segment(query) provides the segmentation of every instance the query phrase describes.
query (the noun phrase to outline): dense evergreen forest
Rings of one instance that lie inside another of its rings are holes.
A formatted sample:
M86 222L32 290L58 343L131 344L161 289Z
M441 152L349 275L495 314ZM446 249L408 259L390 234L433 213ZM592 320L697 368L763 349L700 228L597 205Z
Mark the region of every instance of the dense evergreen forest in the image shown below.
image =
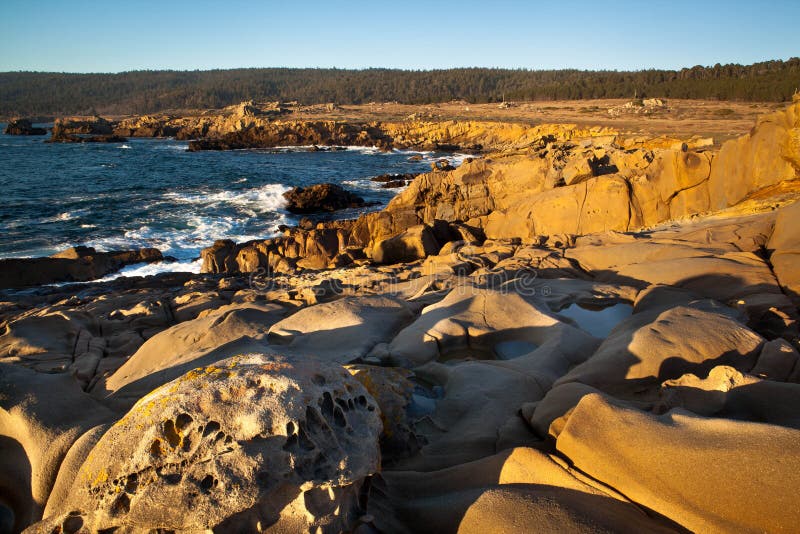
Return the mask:
M757 101L788 101L800 85L800 57L785 61L769 61L746 66L735 64L693 67L680 70L608 71L554 70L547 71L474 68L422 71L383 69L358 70L267 68L200 71L137 71L112 74L85 74L22 72L0 73L0 116L36 116L95 113L110 114L141 114L171 109L218 108L250 99L261 101L296 100L305 104L329 102L352 104L385 101L419 104L461 99L474 103L508 100L547 100L649 97Z

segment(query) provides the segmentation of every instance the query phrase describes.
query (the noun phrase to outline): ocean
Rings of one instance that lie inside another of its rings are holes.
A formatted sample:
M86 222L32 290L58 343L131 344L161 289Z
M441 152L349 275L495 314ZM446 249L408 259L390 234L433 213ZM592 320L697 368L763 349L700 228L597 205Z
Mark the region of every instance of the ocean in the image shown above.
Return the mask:
M350 147L332 151L311 151L303 147L257 150L187 152L188 142L169 139L133 138L123 143L44 144L45 136L0 136L0 258L44 256L77 245L93 246L99 250L122 250L153 246L179 262L127 267L121 275L143 275L166 271L200 271L199 251L217 239L248 240L276 236L279 224L295 225L300 218L285 211L283 193L293 187L325 182L335 182L369 200L381 203L368 210L381 209L399 190L382 188L369 177L387 173L419 173L430 169L431 162L446 156L456 164L464 156L404 151L383 152L375 148ZM354 218L368 209L338 211L327 218ZM423 159L411 158L418 153Z

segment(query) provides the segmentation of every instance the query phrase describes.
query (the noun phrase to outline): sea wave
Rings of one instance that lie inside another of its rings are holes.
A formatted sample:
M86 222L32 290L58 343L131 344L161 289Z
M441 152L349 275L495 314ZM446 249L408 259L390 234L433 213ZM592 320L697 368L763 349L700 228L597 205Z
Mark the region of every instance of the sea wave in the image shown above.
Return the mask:
M79 210L67 211L63 212L55 216L47 217L39 220L38 222L44 224L51 223L68 221L72 220L77 219L88 214L90 210L86 209L77 209Z
M185 261L169 262L165 261L152 263L140 263L127 266L120 270L98 280L100 282L113 280L122 277L150 276L170 272L181 272L200 273L202 262L201 258L190 261Z
M407 186L405 186L394 188L383 188L383 182L375 182L368 178L358 179L346 180L341 183L364 190L386 192L399 192L404 190Z
M95 283L112 281L124 277L143 277L172 272L179 272L200 273L202 265L202 259L197 259L189 261L166 261L150 263L140 263L129 265L116 272L110 274L98 279L78 282L61 282L45 285L53 287L59 287L67 285L82 285Z
M155 150L160 150L183 151L187 151L189 146L188 142L181 143L173 141L163 141L165 142L152 145L151 148Z
M124 149L129 149L133 148L131 146L126 144L123 144L117 148Z
M278 217L263 233L255 234L245 231L246 218L227 216L203 216L187 214L181 228L158 228L148 225L125 231L122 236L105 237L90 241L86 244L102 251L125 250L136 248L153 247L158 249L165 255L174 257L182 262L196 259L202 249L211 245L216 239L230 239L236 242L242 242L272 237L276 234L278 225L285 223L285 218Z
M292 189L282 184L267 184L260 187L242 190L225 190L213 192L193 192L189 193L175 192L167 192L164 197L174 202L195 205L206 205L226 203L241 209L249 216L255 216L269 212L276 212L284 207L286 202L282 194Z

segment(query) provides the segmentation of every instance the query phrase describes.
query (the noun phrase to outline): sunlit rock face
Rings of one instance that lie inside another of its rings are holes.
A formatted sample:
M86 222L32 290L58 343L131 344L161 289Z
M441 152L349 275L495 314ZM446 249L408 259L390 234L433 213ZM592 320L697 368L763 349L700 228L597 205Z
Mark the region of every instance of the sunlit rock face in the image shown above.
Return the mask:
M31 530L45 532L67 521L80 522L92 531L115 528L184 530L218 528L228 531L254 531L272 526L307 529L319 527L330 532L346 530L356 517L359 490L365 478L379 470L380 458L378 441L382 428L376 403L361 385L342 367L309 359L299 360L258 354L233 357L192 371L146 395L99 439L75 477L69 496L51 516Z

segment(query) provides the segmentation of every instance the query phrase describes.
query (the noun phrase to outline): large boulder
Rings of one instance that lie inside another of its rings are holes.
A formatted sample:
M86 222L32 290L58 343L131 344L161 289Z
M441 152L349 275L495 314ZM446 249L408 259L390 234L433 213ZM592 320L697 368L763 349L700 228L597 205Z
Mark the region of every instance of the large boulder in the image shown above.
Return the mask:
M708 211L709 205L707 184L711 168L712 156L710 152L697 153L692 151L674 150L667 150L658 154L644 176L631 180L637 213L642 225L651 225L670 218L674 219L697 213Z
M547 235L564 233L581 234L613 230L624 231L637 225L632 215L629 183L619 176L599 176L574 185L552 189L535 195L521 195L516 203L504 210L496 210L489 215L485 230L487 237L491 239L516 237L529 240L538 235Z
M511 288L483 289L468 285L457 287L441 300L423 309L419 318L398 333L387 348L387 357L396 363L412 367L438 360L460 359L468 357L493 359L498 352L502 354L508 343L522 351L525 346L529 352L563 338L571 339L570 345L589 341L588 348L593 350L600 341L580 330L561 321L552 314L545 304L532 295L524 296L524 281L519 281L519 293Z
M437 254L441 247L437 241L432 229L426 225L416 225L393 237L379 241L375 245L372 250L372 258L376 263L385 264L390 264L410 262L425 258L430 255Z
M323 183L304 188L298 187L284 193L287 204L286 209L293 213L330 212L350 208L356 208L368 205L363 198L346 190L340 186L332 183Z
M377 443L382 429L377 406L362 385L341 367L306 358L298 359L252 354L220 361L216 365L198 368L146 395L98 440L75 477L68 498L42 522L32 527L30 532L48 532L67 521L94 532L106 529L143 530L155 529L188 530L260 531L270 527L280 531L345 531L351 529L359 510L359 492L365 479L379 470L380 454Z
M205 248L201 251L202 264L201 271L205 273L216 273L237 272L237 267L236 258L237 246L232 240L227 239L223 240L216 240L212 246Z
M44 128L34 127L29 119L21 118L10 120L3 132L5 135L46 135L48 131Z

